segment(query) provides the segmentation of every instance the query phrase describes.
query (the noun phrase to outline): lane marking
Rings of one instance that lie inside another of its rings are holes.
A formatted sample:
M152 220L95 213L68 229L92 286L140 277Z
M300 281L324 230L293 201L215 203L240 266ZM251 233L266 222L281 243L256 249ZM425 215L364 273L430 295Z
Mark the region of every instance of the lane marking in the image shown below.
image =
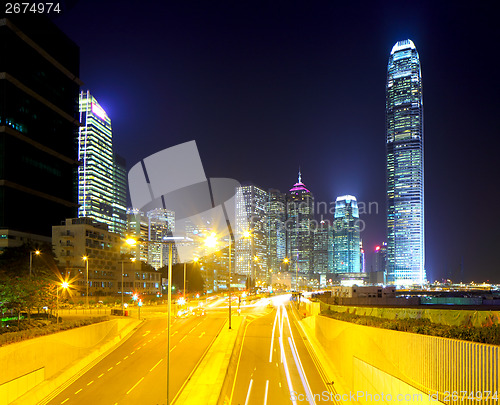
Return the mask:
M205 332L202 332L199 337L199 338L203 337L204 334L205 336Z
M143 337L147 336L150 332L149 330L147 331L145 331L147 332L142 335Z
M264 401L264 405L268 404L267 403L268 392L269 380L266 380L265 394Z
M82 391L82 389L79 389L79 390L75 392L75 395Z
M248 390L246 398L245 405L248 405L250 395L253 382L253 379L250 380L250 381Z
M173 336L179 332L177 331L174 332L174 334L173 332L171 336ZM162 333L163 333L163 332L162 331Z
M279 306L274 320L272 331L271 342L270 350L269 361L271 364L272 360L273 349L275 330L279 312Z
M150 372L154 370L163 360L164 359L160 359L150 370Z
M63 404L69 400L69 396L68 398L61 402L61 404Z
M113 369L113 366L111 367L106 371L111 371L109 370Z
M122 359L125 360L130 356L126 356Z
M186 335L179 341L181 342L185 339L187 335Z
M176 345L170 349L170 352L172 352L176 347Z
M191 333L196 327L196 326L192 328L188 333Z
M105 374L103 373L99 375L98 378L100 378Z
M122 362L120 361L119 361L115 364L118 365Z
M143 376L129 391L128 390L126 394L128 394L141 382L144 378Z
M87 384L88 387L90 385L95 381L93 380L88 383Z
M306 392L308 399L309 404L316 404L313 396L306 376L296 348L295 344L292 339L293 338L288 337L288 340L292 353L302 384Z
M132 351L131 354L132 355L136 352L134 351Z

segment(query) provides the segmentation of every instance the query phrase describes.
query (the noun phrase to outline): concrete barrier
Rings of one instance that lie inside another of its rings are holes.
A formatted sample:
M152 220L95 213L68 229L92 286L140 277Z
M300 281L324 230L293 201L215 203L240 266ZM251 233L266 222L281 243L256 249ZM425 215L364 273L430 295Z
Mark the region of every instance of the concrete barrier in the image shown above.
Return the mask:
M44 336L0 347L0 362L2 369L0 376L0 405L8 404L17 399L19 404L37 403L98 356L111 348L124 338L126 333L130 332L139 322L135 320L125 319L115 319ZM29 392L29 396L24 394Z
M350 392L362 392L380 396L376 399L372 398L372 402L383 403L392 403L397 400L398 395L408 395L413 400L405 403L449 403L454 401L463 404L499 404L495 398L484 399L478 398L480 392L484 397L487 392L500 394L499 372L500 358L500 347L496 346L376 328L336 320L322 316L316 316L313 322L301 322L305 325L314 327L314 334L327 356L323 361L330 362L342 380L341 385ZM460 396L460 400L453 399L453 392ZM358 401L367 404L366 396ZM473 392L471 397L462 398L464 391L469 396ZM391 395L392 400L387 400L387 394Z

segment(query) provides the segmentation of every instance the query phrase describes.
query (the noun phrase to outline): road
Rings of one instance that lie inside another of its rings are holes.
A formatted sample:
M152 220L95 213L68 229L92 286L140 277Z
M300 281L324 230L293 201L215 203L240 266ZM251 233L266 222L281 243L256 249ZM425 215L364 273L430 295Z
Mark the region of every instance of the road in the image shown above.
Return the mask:
M157 318L144 321L133 335L112 352L66 388L48 403L55 405L64 404L68 405L77 404L109 405L124 404L166 404L166 355L167 339L166 318ZM195 367L226 320L227 315L215 311L204 316L192 316L175 320L172 325L171 348L171 367L170 390L171 402Z
M334 386L331 381L327 381L320 365L306 339L301 336L295 316L290 305L282 297L274 300L275 308L263 316L251 319L246 328L241 349L237 372L231 395L231 405L268 404L313 404L318 402L322 404L329 404L336 403L332 398L335 394Z

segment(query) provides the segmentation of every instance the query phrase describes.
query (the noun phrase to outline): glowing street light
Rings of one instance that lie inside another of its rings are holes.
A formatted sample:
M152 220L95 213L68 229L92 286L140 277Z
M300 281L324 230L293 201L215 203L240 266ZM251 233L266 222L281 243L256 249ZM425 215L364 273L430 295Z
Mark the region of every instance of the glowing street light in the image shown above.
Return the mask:
M38 256L39 254L40 256L41 252L40 250L36 250L34 251L30 251L30 270L29 274L31 278L32 274L32 257L33 253Z
M89 257L87 256L83 256L82 258L86 263L86 304L88 310L89 308L89 282L88 273L89 261Z
M205 240L205 246L209 248L215 248L217 244L217 239L216 234L212 232Z
M58 325L59 321L59 297L58 293L59 289L59 284L56 284L56 322ZM69 283L65 281L60 284L61 288L66 289L69 287Z

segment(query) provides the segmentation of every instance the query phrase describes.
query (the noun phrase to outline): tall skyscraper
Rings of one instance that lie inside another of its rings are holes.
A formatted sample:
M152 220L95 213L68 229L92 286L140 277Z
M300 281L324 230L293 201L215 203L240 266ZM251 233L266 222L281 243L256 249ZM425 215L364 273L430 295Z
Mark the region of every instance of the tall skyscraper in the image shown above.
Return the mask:
M361 272L360 243L360 237L359 214L356 198L354 196L347 195L338 197L337 196L334 217L334 269L336 274L349 274Z
M329 223L321 220L317 228L313 230L313 239L314 243L313 258L313 269L314 273L325 274L333 272L333 228Z
M286 212L286 195L275 189L270 189L268 195L268 200L266 206L266 228L267 250L267 266L270 272L278 272L283 265L283 261L286 256L286 232L285 228Z
M0 62L0 249L9 246L19 246L30 241L51 243L52 225L59 225L64 219L75 217L77 209L76 180L77 155L74 140L75 133L78 127L77 104L79 88L82 83L79 79L79 48L46 17L30 14L5 14L3 8L0 12L0 44L2 51Z
M260 281L267 282L267 250L266 227L266 207L268 199L268 193L259 187L252 185L245 185L237 188L236 193L236 235L241 235L246 231L250 231L251 235L249 238L245 238L237 237L235 245L235 272L242 275L250 276L253 282Z
M290 268L291 272L298 265L298 272L304 275L311 273L313 269L313 235L312 228L314 217L314 197L310 190L307 189L301 178L301 174L299 170L298 181L290 190L287 199L287 255L290 261Z
M389 59L387 74L386 101L387 194L387 252L388 282L403 285L425 283L424 208L424 170L422 82L419 55L412 40L404 40L396 43L392 49Z
M386 272L387 260L387 243L383 242L382 245L377 245L375 248L374 254L373 267L372 271L377 272Z
M113 152L111 119L88 90L80 93L80 121L83 125L79 128L78 143L78 156L81 163L78 169L78 201L80 205L78 212L78 217L88 217L102 223L106 223L111 231L123 235L126 228L125 209L123 202L126 197L123 193L124 164L124 160L119 158L115 159Z
M115 223L116 232L124 236L127 228L127 196L128 184L127 177L126 162L124 158L114 152L114 176L113 183L114 187L113 216L113 220Z

